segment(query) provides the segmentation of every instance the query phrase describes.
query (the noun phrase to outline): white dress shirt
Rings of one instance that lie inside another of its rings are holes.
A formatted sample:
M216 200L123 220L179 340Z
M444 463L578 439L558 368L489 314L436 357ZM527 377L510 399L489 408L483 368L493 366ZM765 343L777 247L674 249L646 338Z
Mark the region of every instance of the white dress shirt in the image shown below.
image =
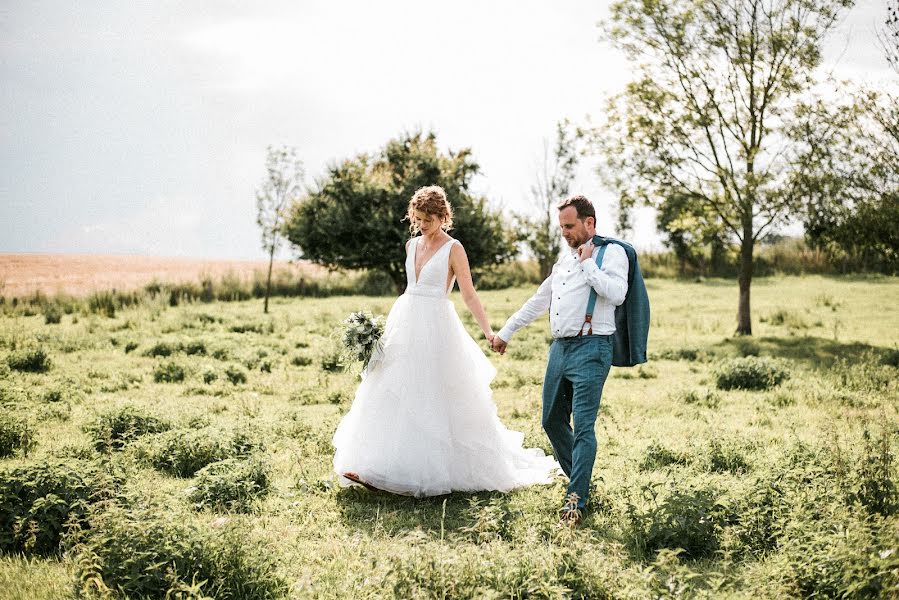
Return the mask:
M550 325L552 338L576 337L582 328L585 335L588 329L584 324L590 288L597 292L597 300L592 319L593 334L606 335L616 331L614 316L615 307L623 303L627 292L628 270L628 259L625 251L619 244L609 243L606 248L601 268L597 266L595 259L600 247L594 249L592 259L580 262L575 248L565 251L553 267L552 271L533 296L514 314L510 317L497 335L507 343L517 330L527 325L548 310L550 311Z

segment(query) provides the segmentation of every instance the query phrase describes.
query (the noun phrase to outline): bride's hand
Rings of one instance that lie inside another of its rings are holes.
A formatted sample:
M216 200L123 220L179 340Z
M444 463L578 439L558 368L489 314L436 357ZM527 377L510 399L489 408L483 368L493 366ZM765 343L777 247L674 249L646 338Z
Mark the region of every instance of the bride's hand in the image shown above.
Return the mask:
M490 342L491 346L492 346L495 335L493 332L488 332L490 333L485 334L488 341Z

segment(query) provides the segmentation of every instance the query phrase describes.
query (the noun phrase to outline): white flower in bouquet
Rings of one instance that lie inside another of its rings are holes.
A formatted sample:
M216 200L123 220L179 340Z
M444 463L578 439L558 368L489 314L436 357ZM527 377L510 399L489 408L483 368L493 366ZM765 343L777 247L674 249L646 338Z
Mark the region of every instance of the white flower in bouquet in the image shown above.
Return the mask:
M343 343L348 355L354 360L361 361L363 370L367 368L372 358L380 355L382 344L381 340L385 327L385 319L380 316L374 316L370 313L365 311L353 312L344 322Z

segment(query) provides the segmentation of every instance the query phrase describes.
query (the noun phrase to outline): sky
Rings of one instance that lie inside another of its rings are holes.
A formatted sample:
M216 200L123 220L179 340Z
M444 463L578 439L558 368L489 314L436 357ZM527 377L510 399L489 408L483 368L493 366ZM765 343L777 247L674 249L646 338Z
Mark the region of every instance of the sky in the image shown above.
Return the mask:
M403 131L434 129L442 149L470 147L481 168L472 188L506 213L533 210L529 192L547 140L551 143L556 121L567 117L578 123L600 114L606 96L619 92L632 74L622 55L601 40L597 23L607 15L608 2L523 0L430 2L385 0L381 2L326 0L254 3L235 1L64 2L5 0L0 8L0 252L122 254L248 259L265 258L256 221L255 190L263 180L266 147L296 146L310 183L323 175L328 165L362 153L373 153ZM827 41L824 66L840 77L877 82L892 76L875 36L885 10L884 0L858 2ZM572 191L586 194L597 204L600 233L613 234L613 195L602 187L595 173L596 158L585 158ZM640 211L631 239L640 250L661 249L650 210ZM279 256L289 258L294 253L286 247Z

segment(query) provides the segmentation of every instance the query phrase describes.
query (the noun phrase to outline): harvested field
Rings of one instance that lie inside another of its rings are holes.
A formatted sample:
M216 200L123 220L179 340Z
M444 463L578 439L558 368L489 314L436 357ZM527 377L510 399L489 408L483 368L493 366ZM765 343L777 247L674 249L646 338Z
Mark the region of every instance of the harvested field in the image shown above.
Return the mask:
M171 283L194 281L207 277L217 279L230 273L244 280L251 280L255 271L264 272L268 266L266 261L207 259L166 257L66 254L0 254L0 295L10 298L27 296L39 292L50 295L60 292L80 297L96 290L130 290L139 288L154 280ZM273 269L279 271L293 271L297 276L323 274L327 270L307 262L292 263L285 261L276 261Z

